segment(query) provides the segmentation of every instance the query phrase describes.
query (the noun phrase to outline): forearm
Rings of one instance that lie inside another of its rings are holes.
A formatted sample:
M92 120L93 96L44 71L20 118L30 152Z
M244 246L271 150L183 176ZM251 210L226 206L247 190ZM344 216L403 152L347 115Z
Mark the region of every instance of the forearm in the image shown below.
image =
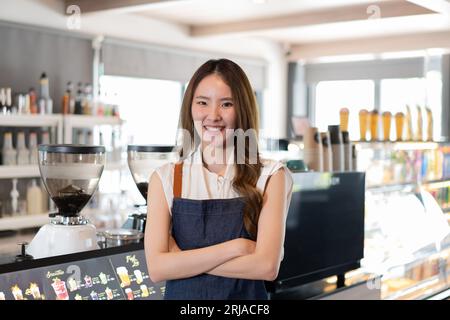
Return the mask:
M171 252L166 252L155 254L150 256L147 262L150 275L153 281L157 282L167 280L186 278L192 277L200 274L205 273L209 270L213 269L231 259L238 257L241 253L234 249L230 242L223 243L203 248L190 250Z
M206 273L213 275L225 277L255 280L264 280L271 281L275 279L278 273L279 265L280 261L277 259L271 259L260 253L251 254L240 256L229 260L209 271Z

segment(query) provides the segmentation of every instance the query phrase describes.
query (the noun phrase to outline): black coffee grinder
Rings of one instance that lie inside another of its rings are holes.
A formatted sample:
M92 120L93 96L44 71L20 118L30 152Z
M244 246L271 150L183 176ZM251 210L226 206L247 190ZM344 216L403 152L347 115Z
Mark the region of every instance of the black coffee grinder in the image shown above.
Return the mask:
M39 170L46 189L58 209L58 212L49 214L51 219L47 224L41 227L26 250L27 253L35 258L41 258L58 255L98 249L96 227L83 217L80 213L96 190L105 165L105 146L96 146L65 144L44 144L39 146Z
M128 157L128 164L134 180L139 190L145 201L145 204L134 205L137 211L130 215L128 219L123 226L123 228L134 229L144 233L147 217L147 193L149 180L156 168L157 168L167 163L174 163L178 161L179 157L179 153L174 146L148 145L128 145L127 151Z

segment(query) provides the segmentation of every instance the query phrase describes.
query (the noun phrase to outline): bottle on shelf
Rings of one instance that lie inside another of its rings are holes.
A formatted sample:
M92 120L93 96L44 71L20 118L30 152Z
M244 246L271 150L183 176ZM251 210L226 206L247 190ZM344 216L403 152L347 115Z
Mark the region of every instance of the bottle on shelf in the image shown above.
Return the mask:
M371 141L374 142L379 140L378 135L379 116L379 112L376 110L372 110L369 117L370 119L370 127L371 137Z
M30 113L33 114L37 114L38 112L37 100L36 93L35 89L32 87L31 89L30 87L29 94L28 92L30 99Z
M333 158L332 167L332 171L345 171L344 148L342 138L342 134L340 130L340 125L329 125L328 130L330 133L330 137L332 153L332 160Z
M49 99L48 101L47 99L46 108L46 114L52 114L53 112L53 100Z
M326 173L332 171L332 153L330 135L329 131L325 131L327 132L321 132L320 135L322 141L323 153L323 169Z
M352 171L352 145L349 136L349 132L347 131L342 131L342 137L344 153L344 167L345 171Z
M100 130L99 135L99 145L104 146L104 143L103 134Z
M16 101L15 105L17 106L17 113L19 114L23 114L27 113L25 111L26 104L25 99L25 95L21 94L17 94L15 97L15 101Z
M404 127L405 115L401 112L399 112L395 114L396 133L396 141L403 141L403 131Z
M78 87L75 99L75 103L74 114L78 114L79 115L83 114L83 105L82 107L83 101L83 93L82 84L80 81L78 84Z
M407 104L406 107L406 114L405 121L406 131L406 135L405 140L407 141L411 141L413 140L412 125L412 117L410 108Z
M92 103L93 105L92 86L88 83L86 83L84 87L83 104L82 103L83 109L83 114L88 115L92 115L93 109Z
M38 152L37 139L37 135L35 132L31 132L29 136L29 150L30 154L29 163L32 164L38 164Z
M319 131L316 127L310 127L305 130L305 133L303 138L304 148L304 159L305 163L310 170L318 172L323 172L323 153L322 142Z
M62 101L62 110L61 108L62 114L70 114L71 112L70 104L71 102L71 82L68 82L66 86L66 89L63 96Z
M22 113L29 114L31 113L31 98L29 94L28 93L24 95L25 100L24 101L25 105L24 106L24 112Z
M41 75L39 82L40 93L40 97L42 100L42 98L46 99L50 97L49 90L49 81L47 76L45 72L44 71Z
M357 171L358 170L357 161L357 154L356 145L354 144L351 145L352 162L352 169L353 171Z
M87 133L87 137L86 142L88 145L94 145L94 139L93 134L91 130L90 129Z
M17 137L17 164L20 165L26 165L30 163L30 153L25 144L25 133L23 132L18 132Z
M348 131L349 109L348 111L348 108L341 108L339 112L340 120L340 125L341 131Z
M107 97L107 92L104 92L103 96L102 94L101 96L99 91L99 98L96 109L97 109L97 111L96 115L98 116L102 116L106 115L106 110L105 112L106 107L106 103L108 96Z
M360 140L363 141L368 141L367 136L368 123L369 115L368 111L364 109L363 109L359 111L359 116L360 134Z
M41 187L37 185L36 181L37 180L33 179L30 186L28 187L27 192L27 212L29 215L40 214L44 212L42 207L42 200L43 200Z
M43 133L42 131L42 144L49 144L50 142L49 132L48 131L44 131Z
M424 109L426 110L427 118L427 132L426 141L430 141L429 142L433 141L433 120L431 108L427 107Z
M46 101L43 99L39 99L38 106L38 113L41 114L45 114L46 105Z
M98 114L98 109L100 102L100 90L99 92L98 90L97 95L93 94L92 101L92 114L93 116L97 116Z
M53 103L50 97L49 90L49 81L47 76L45 72L44 71L41 75L39 82L39 113L42 114L50 114L52 113Z
M12 212L10 212L14 215L18 213L18 202L19 196L20 196L18 191L17 188L18 179L17 178L13 178L15 179L12 179L12 185L13 185L10 193L11 201L11 208Z
M391 120L392 116L390 112L388 111L386 111L382 113L383 132L383 136L382 140L386 142L391 140L390 139L391 125Z
M11 88L6 88L5 92L6 94L6 98L5 103L6 101L6 113L9 113L7 114L13 113L12 96L12 92Z
M112 112L112 116L119 118L120 118L119 107L118 105L113 105Z
M77 132L77 139L76 143L79 144L83 145L86 144L85 135L85 133L83 129L78 129Z
M421 107L418 105L416 106L417 110L417 128L416 141L423 141L423 120Z
M4 88L0 88L0 108L2 112L2 114L6 114L7 113L6 104L6 89Z
M2 153L3 155L3 165L16 165L17 163L17 151L14 149L12 141L12 133L10 132L5 132L4 137L4 141Z

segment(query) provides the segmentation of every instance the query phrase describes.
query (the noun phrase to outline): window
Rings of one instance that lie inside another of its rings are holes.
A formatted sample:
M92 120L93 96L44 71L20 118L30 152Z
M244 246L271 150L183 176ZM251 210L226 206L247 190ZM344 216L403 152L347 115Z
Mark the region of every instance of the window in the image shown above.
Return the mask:
M398 112L406 113L406 104L410 107L412 119L412 124L413 132L417 132L417 106L420 106L422 110L423 128L424 139L426 137L427 123L427 119L424 107L429 107L432 111L434 125L433 128L433 136L437 138L440 134L441 108L441 92L442 84L440 72L434 71L429 71L426 78L389 79L385 79L381 80L381 91L380 106L381 112L387 111L391 112L393 116ZM391 139L394 139L394 130L391 129Z
M131 78L112 76L102 76L100 80L101 94L107 101L118 105L121 118L126 121L123 130L128 138L127 142L131 144L167 144L171 145L175 143L182 97L183 84L179 82L163 80Z
M162 80L109 76L102 76L100 80L101 96L105 103L115 104L119 106L119 111L121 118L126 121L122 129L122 140L123 145L132 144L164 144L171 145L175 144L183 91L183 84L179 82ZM111 181L120 181L119 191L124 190L128 191L133 203L143 203L143 199L136 187L128 169L125 174L112 171L103 174L99 187L100 191L109 193L118 192L116 183ZM112 198L103 197L107 207L116 208L119 204L108 204L108 201L116 203L119 199L115 194ZM111 135L105 134L105 144L109 145L107 138Z
M427 117L425 107L431 108L433 120L433 140L439 139L441 134L441 124L442 86L441 73L437 71L428 71L425 77L392 79L370 80L356 80L322 81L318 82L315 88L315 95L314 122L321 132L327 130L328 125L339 124L339 110L344 107L348 108L350 112L349 123L349 132L351 140L356 140L360 139L358 114L361 109L371 110L378 109L381 113L387 111L392 113L391 134L391 140L395 140L395 128L394 115L399 112L406 114L406 104L410 107L411 112L413 133L417 132L417 106L421 106L423 126L423 137L426 138L427 126ZM379 105L375 102L379 100Z
M359 139L359 127L358 112L363 108L371 111L374 107L374 81L370 80L347 80L343 81L322 81L317 84L315 98L315 124L321 132L328 130L328 125L339 124L339 110L344 107L349 108L349 133L351 141Z

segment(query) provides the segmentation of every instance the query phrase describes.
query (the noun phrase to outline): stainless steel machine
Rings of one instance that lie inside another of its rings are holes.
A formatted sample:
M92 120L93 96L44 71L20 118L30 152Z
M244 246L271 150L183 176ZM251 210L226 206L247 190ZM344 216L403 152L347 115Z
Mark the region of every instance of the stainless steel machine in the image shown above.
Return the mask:
M51 221L39 230L27 249L27 253L36 259L46 257L83 251L98 249L96 230L95 226L82 216L80 212L91 198L97 187L105 165L105 147L101 146L71 145L63 144L39 145L39 166L41 177L47 191L59 211L50 214Z
M167 163L176 163L179 159L179 153L175 146L149 145L128 145L127 151L128 155L128 164L134 180L141 194L145 201L145 204L136 205L136 212L132 213L122 228L134 229L144 233L147 217L147 193L149 180L156 168L157 168Z

